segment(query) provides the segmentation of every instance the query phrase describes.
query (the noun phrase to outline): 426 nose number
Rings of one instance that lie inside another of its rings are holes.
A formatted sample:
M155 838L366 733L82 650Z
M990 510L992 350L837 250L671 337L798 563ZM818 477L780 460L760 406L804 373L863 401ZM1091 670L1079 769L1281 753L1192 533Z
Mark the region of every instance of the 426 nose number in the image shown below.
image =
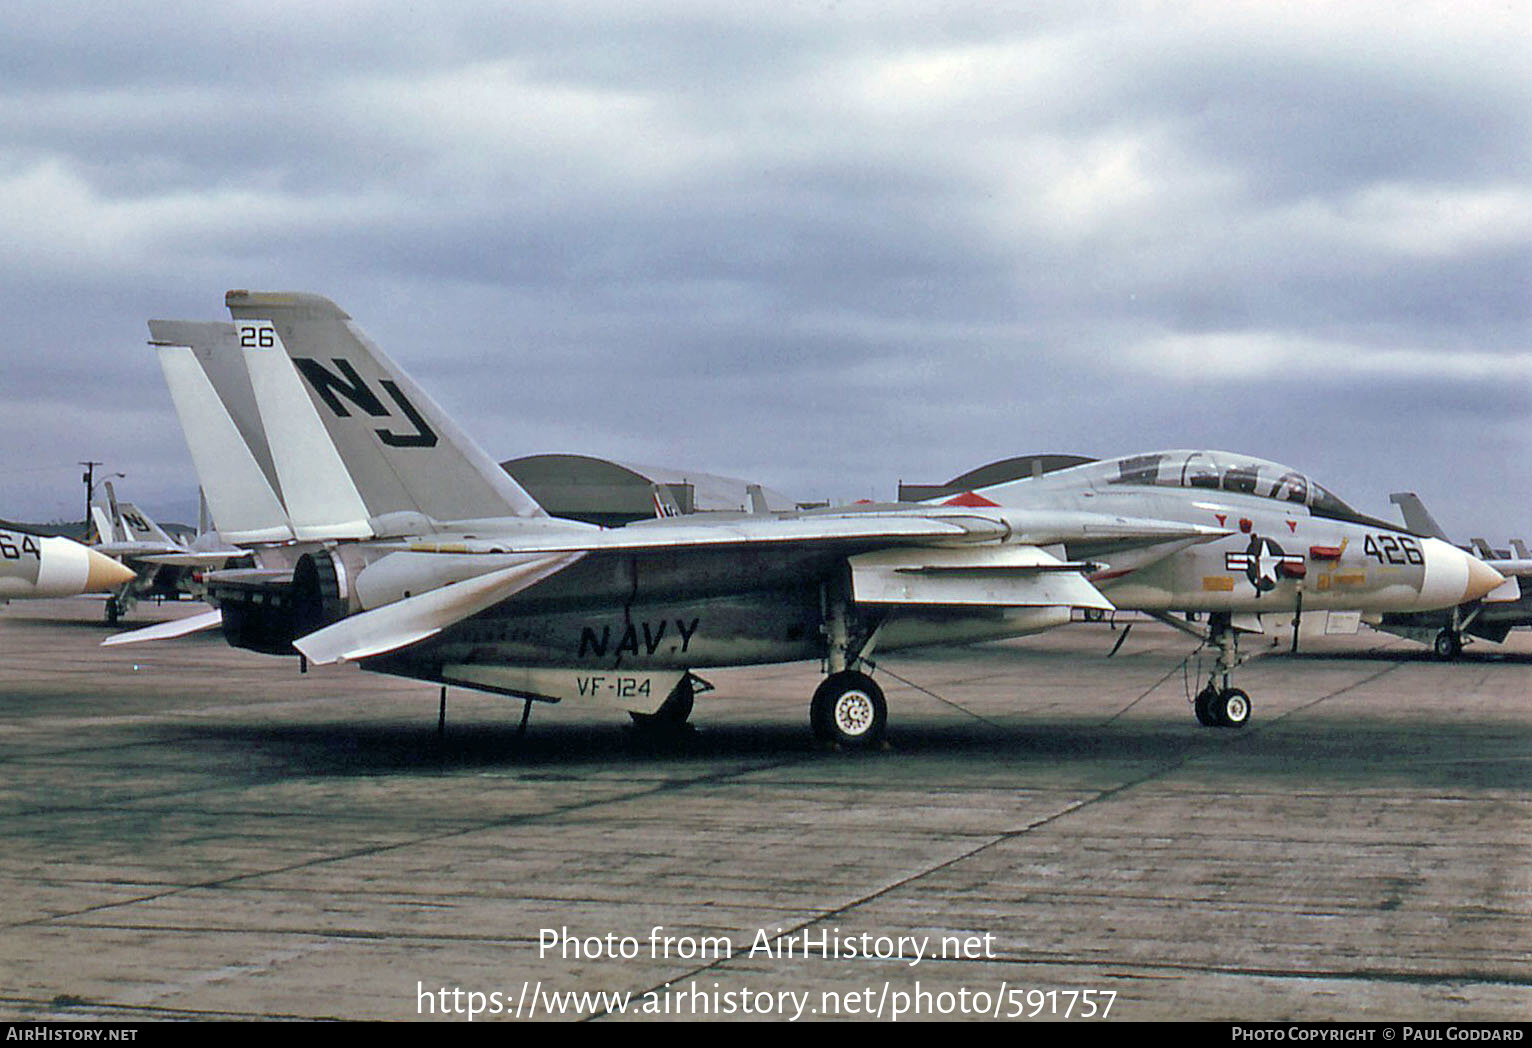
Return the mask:
M1410 536L1398 535L1385 535L1377 536L1367 533L1364 544L1364 555L1374 558L1381 564L1404 565L1423 565L1424 559L1418 540Z

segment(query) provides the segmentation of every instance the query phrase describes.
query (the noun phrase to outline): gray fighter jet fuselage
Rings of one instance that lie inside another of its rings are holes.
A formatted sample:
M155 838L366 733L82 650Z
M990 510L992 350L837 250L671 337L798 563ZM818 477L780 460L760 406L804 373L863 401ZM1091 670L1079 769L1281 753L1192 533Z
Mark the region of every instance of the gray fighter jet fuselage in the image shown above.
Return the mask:
M1232 686L1237 616L1297 606L1408 609L1451 606L1500 583L1500 576L1451 546L1360 515L1295 470L1223 452L1165 452L1097 462L927 502L709 519L676 516L607 530L549 517L329 300L306 294L230 292L232 324L152 321L151 331L220 533L255 552L258 568L206 576L229 640L259 650L300 653L313 662L356 661L366 668L537 700L607 703L645 716L685 717L699 682L693 670L819 658L828 672L809 709L815 735L849 746L870 745L883 735L886 702L868 672L874 651L1019 636L1064 624L1074 608L1205 612L1220 657L1196 707L1203 723L1236 726L1249 719L1249 697Z

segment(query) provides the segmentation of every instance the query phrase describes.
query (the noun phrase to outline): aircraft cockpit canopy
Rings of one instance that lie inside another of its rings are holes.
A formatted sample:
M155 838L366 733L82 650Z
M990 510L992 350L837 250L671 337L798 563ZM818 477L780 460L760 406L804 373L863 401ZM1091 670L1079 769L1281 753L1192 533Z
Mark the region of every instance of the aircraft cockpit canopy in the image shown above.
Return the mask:
M1343 501L1302 473L1277 463L1221 451L1182 450L1131 456L1099 462L1080 468L1091 471L1091 486L1138 485L1222 491L1254 496L1306 506L1314 515L1355 522L1378 523L1353 509Z

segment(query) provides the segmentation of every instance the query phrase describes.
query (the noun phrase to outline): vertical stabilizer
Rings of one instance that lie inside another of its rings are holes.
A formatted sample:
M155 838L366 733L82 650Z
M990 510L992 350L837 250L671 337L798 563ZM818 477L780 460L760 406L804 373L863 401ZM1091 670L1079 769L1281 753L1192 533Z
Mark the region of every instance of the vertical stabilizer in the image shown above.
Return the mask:
M167 548L173 548L181 545L166 532L146 513L137 508L133 503L125 502L117 504L114 498L113 503L116 509L115 517L118 529L122 537L121 541L156 545Z
M1399 506L1407 528L1413 533L1426 537L1438 538L1444 541L1450 541L1443 530L1426 509L1418 495L1412 492L1398 492L1390 494L1390 501Z
M486 454L330 300L312 294L230 291L225 299L242 342L260 340L263 320L292 361L313 406L371 516L414 511L437 521L543 515L540 506Z
M660 483L651 483L652 502L655 508L656 517L660 519L678 517L682 515L681 511L669 487Z
M235 327L280 486L282 499L295 536L303 540L317 540L374 537L368 521L369 512L328 434L273 326L268 322L249 322Z
M280 497L280 486L248 371L238 345L234 326L227 322L150 320L151 344L180 346L189 348L226 413L274 492Z
M94 539L95 543L105 545L119 541L107 510L98 503L91 503L91 520L94 527L95 535Z
M277 542L293 539L286 512L269 478L191 346L193 338L204 344L225 335L232 350L233 326L150 321L150 327L159 360L206 498L226 540L233 543Z

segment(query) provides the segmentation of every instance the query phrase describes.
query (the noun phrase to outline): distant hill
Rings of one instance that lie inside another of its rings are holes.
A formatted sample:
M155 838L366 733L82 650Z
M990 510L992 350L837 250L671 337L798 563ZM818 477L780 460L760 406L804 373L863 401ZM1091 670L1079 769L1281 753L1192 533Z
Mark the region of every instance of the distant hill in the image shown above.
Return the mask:
M45 536L62 536L81 542L85 541L86 525L82 522L56 522L43 524L16 522L0 519L0 527Z

